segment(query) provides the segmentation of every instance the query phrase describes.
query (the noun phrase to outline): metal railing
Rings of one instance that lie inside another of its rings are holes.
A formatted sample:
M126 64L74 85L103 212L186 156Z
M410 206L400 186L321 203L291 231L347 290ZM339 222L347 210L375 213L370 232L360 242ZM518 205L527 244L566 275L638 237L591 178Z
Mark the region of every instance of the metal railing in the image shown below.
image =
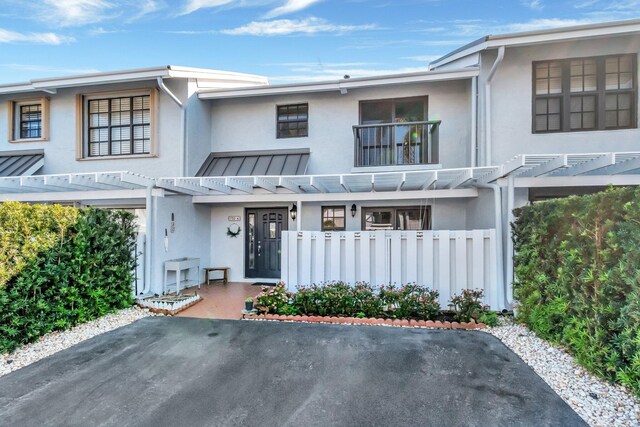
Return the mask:
M386 123L367 125L357 125L353 126L355 145L354 159L356 167L371 166L410 165L423 164L437 164L439 160L438 151L438 138L440 121L419 121L413 122Z

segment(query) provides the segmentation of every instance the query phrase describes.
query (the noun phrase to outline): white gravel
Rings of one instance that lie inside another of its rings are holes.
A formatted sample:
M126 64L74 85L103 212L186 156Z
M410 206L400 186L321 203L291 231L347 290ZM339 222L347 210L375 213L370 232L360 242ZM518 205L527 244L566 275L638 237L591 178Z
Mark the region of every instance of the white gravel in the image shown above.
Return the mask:
M591 426L640 426L640 399L635 398L626 388L610 384L605 381L594 376L578 365L566 351L539 338L527 328L504 320L501 326L486 329L486 331L497 337L535 371L541 378Z
M0 377L51 355L57 352L68 348L90 338L126 325L153 314L136 306L131 308L121 310L117 313L109 314L92 321L78 325L69 330L49 333L33 343L20 347L10 354L0 354Z

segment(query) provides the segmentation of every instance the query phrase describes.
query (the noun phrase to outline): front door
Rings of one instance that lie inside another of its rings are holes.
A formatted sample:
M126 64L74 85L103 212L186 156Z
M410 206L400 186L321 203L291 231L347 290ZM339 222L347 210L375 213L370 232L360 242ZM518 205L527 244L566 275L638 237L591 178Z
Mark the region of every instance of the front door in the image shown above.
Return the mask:
M246 218L245 267L245 275L249 278L275 278L279 279L281 276L281 233L288 229L287 208L269 208L267 209L247 209L245 217Z

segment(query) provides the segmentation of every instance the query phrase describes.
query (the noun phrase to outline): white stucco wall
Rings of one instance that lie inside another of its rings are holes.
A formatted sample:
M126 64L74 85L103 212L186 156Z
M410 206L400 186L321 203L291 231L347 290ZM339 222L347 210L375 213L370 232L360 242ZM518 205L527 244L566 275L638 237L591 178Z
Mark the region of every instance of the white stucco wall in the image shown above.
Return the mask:
M164 270L164 261L183 257L200 258L200 268L207 267L211 258L212 245L210 240L211 232L211 213L209 207L191 204L190 196L167 196L156 198L153 220L152 253L152 259L151 292L160 294L163 290ZM164 246L165 228L168 232L168 249L166 252ZM171 233L171 216L173 212L175 220L175 231ZM170 277L169 282L175 283L175 277ZM204 275L201 270L199 280L203 280ZM190 277L195 278L195 271Z
M428 95L428 114L430 120L442 120L440 131L440 160L444 167L467 167L470 136L470 80L390 86L350 90L345 96L337 92L245 98L211 101L211 151L237 151L306 148L311 150L308 173L350 173L354 165L354 140L352 126L359 123L359 101ZM309 103L309 137L276 139L276 105Z
M61 89L55 94L46 95L50 100L50 137L48 142L10 143L8 139L8 101L42 97L46 94L21 94L0 96L0 151L38 149L45 149L45 165L37 174L45 174L126 170L152 177L165 176L178 176L180 172L180 109L168 96L158 91L156 123L156 147L157 157L120 158L80 160L76 159L76 94L156 88L156 81L147 81L113 85L100 85L77 88ZM187 84L185 80L172 79L166 82L167 87L183 100L187 100Z
M586 153L616 151L638 151L640 147L640 133L639 129L572 132L561 132L542 134L533 134L532 129L532 62L541 60L573 58L630 53L636 54L640 53L640 37L626 36L539 45L526 47L508 47L504 59L494 77L492 87L492 141L493 148L492 164L501 164L518 154L541 153ZM482 63L482 75L486 76L495 58L495 51L483 54Z
M244 269L245 247L245 209L249 207L263 207L267 208L284 207L289 209L292 204L267 204L203 206L210 210L211 230L210 238L211 244L211 266L225 266L230 267L229 277L231 281L255 281L259 279L245 279ZM467 199L430 199L426 200L370 201L357 203L357 213L355 217L351 217L350 211L351 203L335 203L331 202L321 203L303 203L297 221L301 221L301 229L307 231L321 231L321 207L345 205L346 209L346 227L348 231L361 231L361 216L363 207L408 206L431 206L432 212L432 224L434 230L457 230L466 229L467 209ZM227 236L227 227L234 222L242 228L241 234L236 237ZM289 218L288 226L290 230L295 230L297 224ZM228 221L228 216L241 216L241 221ZM197 238L203 241L208 239L202 234Z

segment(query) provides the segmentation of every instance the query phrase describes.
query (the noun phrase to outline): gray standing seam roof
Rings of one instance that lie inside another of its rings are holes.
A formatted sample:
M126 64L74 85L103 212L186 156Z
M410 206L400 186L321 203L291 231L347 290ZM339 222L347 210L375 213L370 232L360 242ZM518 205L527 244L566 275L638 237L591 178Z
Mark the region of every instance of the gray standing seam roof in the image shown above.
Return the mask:
M21 176L27 174L31 174L40 167L37 166L40 163L41 168L44 158L44 150L24 150L22 151L0 151L0 177L17 176Z
M278 175L302 175L306 173L310 153L309 149L297 149L291 150L252 151L240 152L214 152L210 153L196 174L197 177L210 176L255 176Z

